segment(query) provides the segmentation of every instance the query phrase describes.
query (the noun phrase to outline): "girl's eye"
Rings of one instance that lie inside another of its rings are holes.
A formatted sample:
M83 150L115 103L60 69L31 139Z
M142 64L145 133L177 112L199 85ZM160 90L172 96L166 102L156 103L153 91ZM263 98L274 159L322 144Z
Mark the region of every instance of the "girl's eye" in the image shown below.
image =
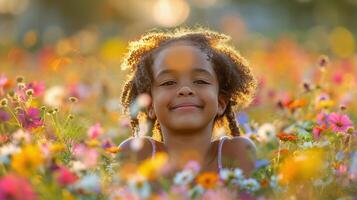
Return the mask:
M201 80L196 80L195 83L204 84L210 84L208 82Z
M167 86L171 85L175 83L174 81L167 81L163 83L159 86Z

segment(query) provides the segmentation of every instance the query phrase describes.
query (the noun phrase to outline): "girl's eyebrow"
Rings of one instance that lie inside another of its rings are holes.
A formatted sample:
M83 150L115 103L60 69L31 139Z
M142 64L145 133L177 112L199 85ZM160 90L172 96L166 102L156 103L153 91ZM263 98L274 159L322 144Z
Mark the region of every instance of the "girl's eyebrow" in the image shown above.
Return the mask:
M194 68L192 71L195 73L203 73L208 75L212 77L212 78L214 77L211 72L203 68ZM177 73L177 70L169 69L163 69L165 70L161 70L157 75L157 77L164 75L164 74Z

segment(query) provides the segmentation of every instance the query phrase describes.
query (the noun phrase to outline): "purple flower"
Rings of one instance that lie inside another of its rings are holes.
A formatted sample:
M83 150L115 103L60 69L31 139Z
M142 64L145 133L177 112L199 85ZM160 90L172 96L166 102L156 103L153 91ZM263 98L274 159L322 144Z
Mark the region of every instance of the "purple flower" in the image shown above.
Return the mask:
M349 129L347 128L353 127L353 123L352 122L347 115L343 115L332 112L329 116L328 119L330 123L332 130L338 132L345 132Z
M40 111L39 109L30 107L30 108L27 109L27 111L23 110L19 110L19 112L17 116L23 128L30 129L39 127L43 125L44 124L41 118L40 117Z
M7 112L0 110L0 123L2 123L8 121L10 118L10 116Z
M317 119L317 123L321 126L326 125L327 127L329 120L329 116L328 114L324 112L320 112L316 117Z

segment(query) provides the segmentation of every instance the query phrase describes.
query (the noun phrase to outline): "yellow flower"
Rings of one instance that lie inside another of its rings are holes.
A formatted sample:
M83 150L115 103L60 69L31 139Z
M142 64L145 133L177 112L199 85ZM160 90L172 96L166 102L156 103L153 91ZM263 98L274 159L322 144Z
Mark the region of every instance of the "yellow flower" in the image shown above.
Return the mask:
M322 100L318 102L317 101L316 108L316 109L327 108L332 107L334 105L334 101L330 100Z
M322 149L307 149L309 150L298 151L289 157L285 159L279 169L279 174L281 178L279 180L280 184L296 183L306 181L315 178L323 174L324 168L324 153Z
M206 189L208 189L213 188L216 184L218 180L218 174L213 172L205 172L201 174L196 178L196 182Z
M86 141L86 144L90 147L96 147L100 145L100 142L99 141L95 139L91 139L91 140Z
M33 145L27 145L18 153L13 156L11 165L14 170L21 175L25 176L29 175L33 172L43 163L44 159L41 152L37 146Z
M152 180L156 178L163 166L167 163L168 157L166 153L162 152L159 152L155 154L154 158L150 158L143 161L138 168L138 173L143 176L150 180Z
M56 144L52 144L49 149L50 149L51 152L55 153L60 152L65 150L65 145L60 143L54 143Z

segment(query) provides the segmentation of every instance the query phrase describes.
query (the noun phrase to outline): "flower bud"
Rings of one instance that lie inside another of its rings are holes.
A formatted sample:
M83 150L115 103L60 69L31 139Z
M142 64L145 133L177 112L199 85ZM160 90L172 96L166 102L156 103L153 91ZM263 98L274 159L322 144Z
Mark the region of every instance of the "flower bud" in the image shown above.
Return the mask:
M7 107L8 103L8 100L5 98L3 98L0 102L0 107Z
M25 92L27 96L32 96L34 94L34 90L32 89L27 89Z
M19 83L23 83L24 81L24 77L20 76L19 75L16 79L16 82Z
M69 101L73 103L77 103L78 102L78 98L74 97L69 97Z

